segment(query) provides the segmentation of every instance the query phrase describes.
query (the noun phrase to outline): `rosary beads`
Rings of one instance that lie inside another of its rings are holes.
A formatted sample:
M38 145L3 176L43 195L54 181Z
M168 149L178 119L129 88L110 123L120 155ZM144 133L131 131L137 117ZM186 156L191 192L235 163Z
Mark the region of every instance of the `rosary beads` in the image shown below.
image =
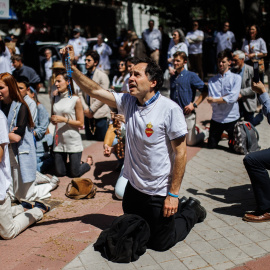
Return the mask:
M69 94L69 98L72 98L72 90L71 86L72 76L72 72L73 72L71 68L71 64L69 52L69 49L67 49L67 56L65 58L65 65L67 73L67 75L69 79L68 90Z
M118 140L117 148L116 150L118 158L120 159L124 158L124 144L122 140L123 140L123 137L121 135L121 125L120 121L119 121L115 119L114 118L114 122L113 124L115 128L116 126L115 134L116 132L116 136Z

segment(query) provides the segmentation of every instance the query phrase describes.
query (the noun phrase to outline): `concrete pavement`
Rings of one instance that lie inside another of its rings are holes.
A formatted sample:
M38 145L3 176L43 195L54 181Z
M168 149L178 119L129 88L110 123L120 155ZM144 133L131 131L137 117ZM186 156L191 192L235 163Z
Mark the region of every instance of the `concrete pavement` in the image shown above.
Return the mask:
M211 270L232 269L269 269L270 256L266 256L270 251L270 223L249 223L242 221L242 217L246 211L255 209L255 203L249 179L242 162L244 156L230 153L227 145L228 141L221 141L219 149L210 150L204 147L189 160L179 196L192 196L198 198L209 214L204 222L196 225L186 239L166 252L157 252L149 250L135 262L124 264L112 263L102 257L99 252L95 252L92 243L72 261L63 268L63 270L75 269L77 270L92 269L96 270L101 269L139 269L143 270L174 269L198 269ZM260 144L263 150L269 146L269 134L270 128L265 118L261 125L257 127L260 135ZM205 108L199 108L206 110L208 104L204 104Z

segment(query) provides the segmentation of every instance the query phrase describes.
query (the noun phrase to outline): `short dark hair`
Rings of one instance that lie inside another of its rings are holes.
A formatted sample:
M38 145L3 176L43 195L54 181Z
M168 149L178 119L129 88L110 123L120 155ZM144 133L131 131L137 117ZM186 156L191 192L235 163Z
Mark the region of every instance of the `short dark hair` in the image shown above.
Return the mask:
M155 24L154 20L152 19L151 18L148 22L148 25L151 21L152 22Z
M18 83L22 83L25 84L25 85L27 89L30 85L29 80L27 77L23 76L18 76L20 77L16 77L18 78L16 79Z
M11 57L11 61L15 61L14 60L18 61L22 61L22 56L18 54L16 54Z
M146 57L147 58L137 58L135 66L136 65L140 63L144 63L148 65L147 66L145 70L145 73L150 81L156 81L156 85L154 88L155 92L159 90L162 87L163 83L163 73L160 67L155 61L150 58Z
M181 58L186 62L187 62L188 58L186 53L182 51L178 51L174 53L173 56L174 58L179 56Z
M140 59L136 57L132 57L130 55L127 59L126 57L126 61L125 59L126 63L127 66L127 62L130 62L135 65L139 62L137 61L140 61Z
M88 50L85 54L86 58L87 56L91 56L93 58L94 62L98 62L96 63L98 64L100 60L100 57L97 51L92 50Z
M230 49L226 49L218 53L217 58L218 59L224 59L226 56L229 62L230 61L232 60L232 51Z

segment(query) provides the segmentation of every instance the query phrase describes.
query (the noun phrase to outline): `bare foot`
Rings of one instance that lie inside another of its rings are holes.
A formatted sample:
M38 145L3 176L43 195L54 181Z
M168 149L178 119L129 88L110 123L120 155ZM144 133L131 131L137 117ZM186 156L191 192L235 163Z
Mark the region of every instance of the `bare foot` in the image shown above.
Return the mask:
M93 159L91 155L88 155L87 159L86 160L86 164L87 162L90 166L93 165Z

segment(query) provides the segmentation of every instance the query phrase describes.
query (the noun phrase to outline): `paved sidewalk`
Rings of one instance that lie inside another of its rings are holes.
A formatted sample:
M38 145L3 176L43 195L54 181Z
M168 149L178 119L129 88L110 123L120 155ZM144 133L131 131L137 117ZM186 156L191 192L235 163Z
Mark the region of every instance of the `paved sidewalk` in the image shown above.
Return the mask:
M74 269L78 270L91 269L95 270L102 269L139 269L143 270L174 269L202 269L206 270L215 269L219 270L224 269L229 269L247 262L252 261L251 263L236 269L270 269L269 264L270 260L269 256L254 262L258 258L267 255L270 251L270 222L258 224L245 222L241 219L245 211L255 209L255 204L250 183L242 162L244 156L233 154L228 152L227 141L220 142L220 149L211 150L203 148L188 162L180 194L180 196L194 196L199 199L208 212L205 222L196 225L192 231L185 240L169 250L165 252L157 252L149 250L135 262L127 264L121 264L109 262L101 256L99 252L95 252L91 244L83 251L71 262L62 269L65 270ZM269 134L270 128L266 120L257 128L260 134L260 145L264 148L269 147Z

